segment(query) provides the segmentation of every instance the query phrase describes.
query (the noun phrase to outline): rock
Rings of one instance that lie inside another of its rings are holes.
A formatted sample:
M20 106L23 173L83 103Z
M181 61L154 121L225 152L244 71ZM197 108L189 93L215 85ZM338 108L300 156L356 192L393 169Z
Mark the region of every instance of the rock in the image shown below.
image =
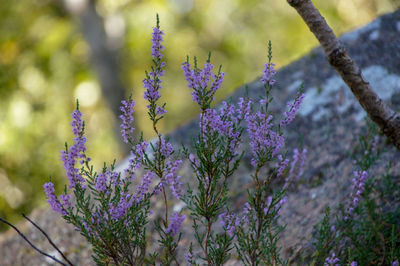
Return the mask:
M281 222L288 225L281 237L282 253L286 258L297 259L302 255L312 252L312 234L314 225L321 220L326 206L336 207L341 202L345 202L349 194L352 175L355 168L346 152L353 150L358 135L365 129L364 112L355 98L336 72L330 66L321 48L317 48L299 60L281 69L276 76L277 83L273 92L274 101L271 109L278 117L285 111L286 103L294 98L296 91L303 81L306 95L302 106L295 120L288 128L286 133L287 139L286 145L290 152L301 144L308 149L308 155L303 176L295 190L289 192L288 199L281 213ZM366 26L342 36L341 39L353 59L361 68L365 77L379 96L388 102L396 111L400 111L400 9L395 12L382 16ZM47 209L34 210L31 218L39 223L66 252L76 265L90 265L89 248L78 233L73 233L71 226L66 226L59 217ZM35 252L12 230L0 235L0 265L51 265L46 258ZM392 161L392 173L396 178L395 182L400 182L400 152L388 144L387 151L377 165L372 169L371 176L379 176L385 170L386 162ZM190 137L196 134L198 121L195 120L171 133L171 140L176 144L189 143ZM51 250L39 233L32 229L31 225L20 223L24 233L40 247L47 251ZM250 166L246 161L231 184L234 190L249 182ZM248 84L250 97L255 98L263 92L259 80ZM234 101L245 94L245 88L241 87L231 96Z

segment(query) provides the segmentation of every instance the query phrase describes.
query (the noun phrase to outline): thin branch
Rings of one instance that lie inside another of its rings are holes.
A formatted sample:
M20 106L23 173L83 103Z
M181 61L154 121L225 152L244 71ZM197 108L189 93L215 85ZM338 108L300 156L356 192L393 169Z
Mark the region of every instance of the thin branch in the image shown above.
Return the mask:
M52 246L57 250L57 251L70 266L74 266L73 265L63 253L55 244L43 229L41 228L36 224L28 217L23 213L22 212L22 216L38 229L46 238L51 245Z
M400 149L400 115L390 108L372 89L370 85L363 76L360 69L357 65L351 58L343 46L336 37L334 33L325 20L313 4L311 0L286 0L299 14L303 19L311 31L319 41L330 63L340 75L344 81L349 87L363 108L367 113L371 120L377 124L385 135L389 138L398 149Z
M8 225L14 229L28 244L38 252L43 255L48 257L60 264L66 266L68 265L66 264L55 258L55 257L48 254L44 252L38 248L32 243L31 243L23 233L18 230L18 228L6 220L5 220L1 218L0 217L0 221Z

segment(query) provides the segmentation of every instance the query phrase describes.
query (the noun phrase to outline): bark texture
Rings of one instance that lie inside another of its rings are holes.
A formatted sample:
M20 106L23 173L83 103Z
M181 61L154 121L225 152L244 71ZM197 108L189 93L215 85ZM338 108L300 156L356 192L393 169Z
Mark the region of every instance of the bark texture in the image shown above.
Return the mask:
M311 31L319 41L327 57L329 62L341 76L370 118L379 126L382 131L399 150L400 148L400 115L394 111L383 101L378 96L371 87L368 81L365 80L359 67L352 59L325 20L313 4L311 0L286 0L299 14L303 19Z

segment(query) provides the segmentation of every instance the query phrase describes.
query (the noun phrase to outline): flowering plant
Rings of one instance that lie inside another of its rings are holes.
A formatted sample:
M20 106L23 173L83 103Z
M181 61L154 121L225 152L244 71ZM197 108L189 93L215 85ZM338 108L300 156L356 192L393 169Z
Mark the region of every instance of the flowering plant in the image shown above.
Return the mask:
M142 138L134 140L133 111L135 103L132 98L122 102L121 129L123 139L131 148L129 166L123 173L115 171L115 162L108 166L105 164L101 172L95 172L86 153L84 130L84 124L78 104L72 115L73 120L71 124L74 135L74 144L63 151L61 155L69 182L69 188L73 194L66 188L64 194L56 197L53 182L48 182L44 186L48 202L53 210L57 212L89 241L93 247L95 262L100 265L114 264L119 265L130 265L162 263L168 265L172 263L178 264L177 247L182 234L179 230L186 216L181 213L169 212L167 189L176 198L183 201L190 211L196 241L201 253L193 251L193 242L185 257L189 264L196 264L203 259L209 265L220 265L229 260L233 247L245 265L257 265L261 263L282 263L276 243L281 227L277 222L286 191L303 166L306 150L296 151L285 183L279 190L271 186L272 179L283 178L285 169L289 167L289 161L281 151L285 140L281 129L292 121L305 94L299 92L294 102L290 104L283 120L275 126L268 107L271 102L270 92L275 81L273 77L275 73L270 43L267 63L261 80L265 89L265 96L257 102L247 98L240 98L238 103L222 102L220 109L211 107L216 92L221 86L225 75L219 66L217 74L213 73L214 66L208 57L203 69L199 68L195 57L193 66L188 61L181 65L193 98L200 108L200 130L191 150L183 146L183 153L190 163L197 182L197 189L188 185L186 193L182 192L181 177L177 174L183 161L174 155L174 147L159 131L157 125L166 113L165 104L159 104L161 83L165 65L162 52L163 34L157 16L157 26L153 28L152 51L153 65L143 81L145 90L144 97L148 102L147 109L157 139L151 144ZM242 213L234 213L227 202L229 189L228 182L238 167L243 155L239 150L243 142L242 137L245 129L249 135L252 155L251 163L254 168L253 180L256 186L248 190L248 199ZM164 200L165 216L155 221L154 226L159 236L162 255L156 253L146 254L146 227L150 213L151 198L159 195ZM276 160L273 173L266 177L260 171ZM133 185L140 170L143 178L135 189Z

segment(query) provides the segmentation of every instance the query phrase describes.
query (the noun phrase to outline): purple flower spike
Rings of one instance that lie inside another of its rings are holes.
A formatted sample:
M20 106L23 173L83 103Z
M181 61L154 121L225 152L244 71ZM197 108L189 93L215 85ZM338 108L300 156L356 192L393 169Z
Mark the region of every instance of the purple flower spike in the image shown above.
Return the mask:
M155 116L165 114L166 112L163 108L156 105L156 101L161 97L160 90L162 88L161 83L162 82L161 78L164 73L163 67L165 66L165 62L162 62L161 60L163 56L161 52L164 48L161 43L163 40L162 35L164 35L163 31L160 30L158 23L157 22L157 27L153 27L153 32L151 52L153 59L154 66L152 67L152 71L149 73L146 72L146 77L143 81L143 87L145 88L144 97L150 104L147 106L151 114L152 119L155 119Z
M187 62L182 64L182 69L189 88L193 90L191 94L192 96L192 100L196 102L201 106L204 107L204 104L208 104L214 99L214 95L216 91L220 88L223 82L225 73L223 72L216 74L211 73L214 66L208 62L205 64L203 69L191 69L191 65Z
M366 180L368 177L368 173L365 171L355 171L354 174L355 177L352 180L353 184L352 187L352 191L350 195L350 207L349 205L347 216L344 217L345 220L347 220L353 215L354 211L354 210L357 206L361 198L361 194L362 194L365 188L365 184Z
M257 114L251 114L247 116L246 121L248 125L247 129L250 139L250 145L253 155L251 162L253 166L257 166L261 161L259 160L265 160L266 157L270 152L273 157L279 152L284 143L284 137L278 133L271 129L273 125L271 121L273 117L260 112L255 113Z
M166 233L171 234L171 236L175 236L178 233L182 223L184 221L185 217L185 215L179 215L179 214L175 212L172 216L170 220L170 224L168 228L166 229Z
M54 185L52 182L48 182L43 185L46 195L47 201L52 209L54 211L60 214L64 215L66 214L62 206L58 200L56 195L55 194L55 190Z
M164 40L163 39L164 32L157 27L153 27L152 41L152 45L151 49L152 53L151 54L154 60L155 59L160 59L164 56L161 53L162 50L164 50L164 46L160 43Z
M239 217L232 213L230 214L226 213L228 212L224 212L220 214L219 217L221 220L220 224L227 232L230 237L234 236L235 235L236 227L239 226L241 221Z
M134 118L133 116L134 110L135 101L134 101L130 99L127 101L123 100L120 109L122 111L122 115L119 117L123 120L120 126L123 139L124 143L129 143L129 141L133 142L133 133L135 129L133 126Z
M281 127L282 126L285 126L291 123L291 122L294 118L306 94L298 92L296 97L293 103L288 103L289 111L287 111L283 114L285 114L285 119L280 122Z
M261 81L265 86L272 86L275 82L275 80L273 78L276 72L274 68L275 64L271 63L266 63L263 71L263 75Z
M79 159L82 165L85 161L89 161L91 159L86 157L85 153L86 149L85 145L86 141L86 137L83 136L83 122L81 118L83 116L79 110L75 110L72 114L73 120L71 123L73 133L75 137L74 139L74 143L68 151L61 151L61 159L63 163L65 171L70 183L69 188L75 188L78 184L81 188L85 188L84 187L85 180L79 172L79 168L74 167Z

